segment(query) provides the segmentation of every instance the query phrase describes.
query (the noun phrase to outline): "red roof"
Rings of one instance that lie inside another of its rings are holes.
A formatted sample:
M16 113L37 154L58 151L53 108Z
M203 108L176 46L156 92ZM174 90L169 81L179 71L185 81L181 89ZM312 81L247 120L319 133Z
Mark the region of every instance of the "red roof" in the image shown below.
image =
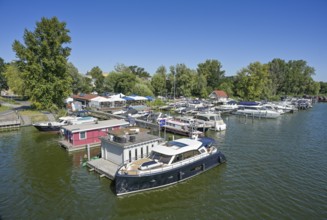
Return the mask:
M90 100L98 96L99 95L89 94L84 94L80 95L74 95L71 97L75 100Z
M226 97L227 99L228 96L225 91L221 90L216 90L214 91L217 97Z

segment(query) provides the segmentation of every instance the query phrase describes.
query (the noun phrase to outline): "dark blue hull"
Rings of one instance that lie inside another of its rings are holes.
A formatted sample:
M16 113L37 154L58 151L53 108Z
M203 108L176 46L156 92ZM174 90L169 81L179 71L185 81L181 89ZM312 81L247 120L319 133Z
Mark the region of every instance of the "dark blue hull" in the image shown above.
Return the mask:
M134 176L121 174L117 173L115 177L115 190L117 195L121 195L153 189L159 188L177 183L185 180L208 170L225 162L226 162L226 158L220 151L202 159L170 170L156 173L148 175L138 176Z
M34 125L34 127L40 131L53 132L59 132L61 127L62 126L50 126L38 125Z

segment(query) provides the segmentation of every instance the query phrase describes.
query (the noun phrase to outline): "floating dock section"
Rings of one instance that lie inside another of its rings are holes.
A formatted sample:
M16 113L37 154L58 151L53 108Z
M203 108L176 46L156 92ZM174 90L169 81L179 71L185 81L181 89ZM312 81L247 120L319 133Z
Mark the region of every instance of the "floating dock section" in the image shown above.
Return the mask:
M92 160L87 162L86 165L90 168L89 171L94 171L100 174L100 177L106 177L111 180L114 180L116 171L119 169L119 165L115 164L110 161L100 158L98 159Z
M12 130L19 129L21 124L20 120L14 120L12 121L0 121L0 129L1 131L6 130Z

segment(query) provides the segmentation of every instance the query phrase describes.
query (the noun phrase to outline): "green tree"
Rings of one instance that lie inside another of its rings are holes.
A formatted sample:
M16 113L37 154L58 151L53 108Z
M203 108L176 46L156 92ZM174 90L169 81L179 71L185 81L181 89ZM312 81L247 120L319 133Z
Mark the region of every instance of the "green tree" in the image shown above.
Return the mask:
M132 73L141 78L148 79L150 76L151 75L147 72L146 72L144 68L136 66L135 64L134 66L130 66L128 67L131 71Z
M133 89L135 85L136 81L136 77L134 74L130 73L121 73L118 78L115 84L114 91L118 93L122 93L126 95L129 95L133 93Z
M97 66L93 68L92 67L91 71L86 74L86 75L90 75L94 81L95 89L98 93L103 93L105 85L104 84L105 78L101 69Z
M6 64L5 63L3 59L1 57L0 59L0 91L5 90L7 90L8 89L7 80L4 73L5 71Z
M319 94L326 94L327 96L327 82L324 82L320 81L319 83L320 85L320 89Z
M272 81L272 86L271 91L273 95L277 95L277 94L281 95L285 94L286 90L287 90L285 87L285 80L288 69L288 65L287 64L284 60L276 58L277 59L274 59L270 62L268 64L268 70L270 75L271 83Z
M197 70L198 74L206 76L205 77L207 82L207 86L210 87L210 92L214 89L218 88L221 81L224 77L225 72L226 71L222 70L222 64L217 60L207 60L203 63L198 64L198 66Z
M151 90L146 84L138 83L133 87L132 92L132 93L137 95L144 96L153 96L153 92Z
M127 66L123 64L119 64L121 63L117 64L114 68L115 72L120 73L132 73L130 68Z
M251 63L247 68L243 68L237 75L236 80L236 89L237 95L244 99L249 100L266 99L270 97L271 95L271 90L270 92L271 84L271 80L269 79L268 66L269 65L258 63L260 62L254 62L256 63Z
M316 82L312 80L310 80L309 84L308 82L306 93L310 95L319 95L320 87L320 83L318 82Z
M171 66L170 69L170 75L173 75L175 79L174 78L175 84L174 89L175 93L175 97L182 96L187 97L191 97L194 84L195 84L195 78L196 74L195 71L190 70L192 69L187 68L185 64L178 64L175 66Z
M193 94L194 95L201 98L207 98L209 93L208 94L207 85L207 81L206 77L202 74L197 74L195 78L196 78L196 83L194 87Z
M162 96L166 96L167 94L166 79L167 75L166 72L167 72L165 67L164 66L160 66L157 70L155 74L153 76L151 80L151 84L154 90L154 94L157 96L161 95Z
M229 97L235 96L234 95L234 83L235 79L234 78L236 77L232 76L230 77L225 77L222 81L219 87L219 89L225 91Z
M23 78L31 101L37 109L57 109L64 106L63 100L71 94L71 78L67 71L67 60L71 50L69 47L64 47L64 45L71 42L70 36L68 35L69 31L66 27L66 22L61 22L55 17L48 19L43 17L40 22L37 22L34 32L26 30L25 31L23 36L25 45L16 40L13 42L13 50L15 51L18 58L18 65L20 70L23 74Z
M306 61L302 60L290 60L288 63L288 70L286 82L286 86L288 87L288 93L286 94L291 94L300 95L306 93L308 93L308 87L309 85L312 81L312 77L315 73L315 72L314 68L307 65Z
M104 83L104 87L107 92L115 92L116 81L117 82L119 78L119 75L122 73L112 71L112 72L109 73L105 78Z
M25 96L27 91L25 82L23 78L22 79L23 74L21 73L19 69L15 63L10 63L12 64L7 65L6 69L5 67L4 75L6 78L9 88L17 95Z
M90 93L92 90L91 79L79 73L77 68L71 63L68 63L67 71L70 76L71 76L72 80L72 90L73 94L84 93Z

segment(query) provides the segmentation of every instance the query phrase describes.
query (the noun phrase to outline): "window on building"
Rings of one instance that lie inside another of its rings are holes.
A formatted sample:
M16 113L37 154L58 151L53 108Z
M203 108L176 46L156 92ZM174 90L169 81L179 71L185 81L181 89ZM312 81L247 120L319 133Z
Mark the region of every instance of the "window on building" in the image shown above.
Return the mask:
M86 133L87 132L80 132L79 135L80 140L85 139L87 138Z
M129 151L129 162L133 161L132 160L132 154L130 149Z
M146 149L146 156L149 156L149 146L147 144Z
M137 154L138 152L136 147L135 152L135 159L136 161L138 157Z
M144 155L143 154L143 146L141 149L141 157L142 159Z

